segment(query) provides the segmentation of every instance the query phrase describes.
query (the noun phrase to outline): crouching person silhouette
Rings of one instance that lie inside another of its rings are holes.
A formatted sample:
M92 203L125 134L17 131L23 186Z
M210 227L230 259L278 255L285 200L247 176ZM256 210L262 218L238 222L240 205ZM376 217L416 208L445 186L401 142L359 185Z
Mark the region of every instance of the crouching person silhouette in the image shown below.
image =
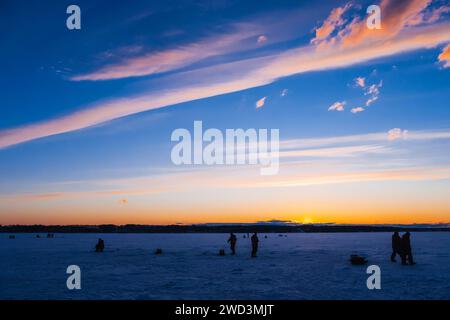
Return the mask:
M234 254L235 256L235 248L237 240L237 237L232 233L230 233L230 236L227 242L231 243L230 244L230 248L233 256Z
M98 252L103 252L104 248L104 240L99 238L97 243L95 247L95 251Z
M252 246L252 250L251 257L256 257L256 253L257 254L259 240L256 232L252 235L251 240Z

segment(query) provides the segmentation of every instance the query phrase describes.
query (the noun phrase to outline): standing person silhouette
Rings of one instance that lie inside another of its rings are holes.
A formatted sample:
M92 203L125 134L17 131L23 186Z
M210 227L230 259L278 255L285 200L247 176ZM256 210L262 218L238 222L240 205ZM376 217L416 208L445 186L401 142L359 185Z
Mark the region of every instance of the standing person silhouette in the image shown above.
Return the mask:
M256 257L256 253L257 254L259 240L256 232L252 235L251 240L252 246L252 250L251 257Z
M400 257L402 256L401 249L401 237L400 237L398 232L394 232L394 233L392 236L392 249L391 260L392 262L396 262L396 258L395 260L397 253Z
M234 254L235 256L235 248L237 240L237 237L232 233L230 233L230 236L227 242L231 243L230 244L230 248L233 256Z
M411 246L410 239L410 234L411 233L407 232L402 236L401 242L402 252L402 265L407 265L406 261L408 261L409 265L414 265L416 264L413 259Z

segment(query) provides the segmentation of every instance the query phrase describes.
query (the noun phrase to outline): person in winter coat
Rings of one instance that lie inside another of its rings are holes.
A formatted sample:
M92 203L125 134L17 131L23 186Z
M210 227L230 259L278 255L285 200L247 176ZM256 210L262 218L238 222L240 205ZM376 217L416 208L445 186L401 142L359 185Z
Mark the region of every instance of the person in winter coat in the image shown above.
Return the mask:
M414 265L415 263L413 259L412 252L412 250L410 240L410 234L411 233L407 232L402 236L401 242L402 260L402 264L405 265L407 264L408 261L409 265Z
M252 250L251 257L256 257L256 253L257 254L259 240L256 232L252 235L251 240L252 246Z
M402 256L401 251L401 238L398 232L394 232L394 233L392 236L392 249L391 260L392 262L396 262L396 258L395 260L397 253L400 257Z
M237 240L237 237L232 233L230 233L230 236L227 242L230 243L230 248L233 256L234 254L235 256L235 248Z

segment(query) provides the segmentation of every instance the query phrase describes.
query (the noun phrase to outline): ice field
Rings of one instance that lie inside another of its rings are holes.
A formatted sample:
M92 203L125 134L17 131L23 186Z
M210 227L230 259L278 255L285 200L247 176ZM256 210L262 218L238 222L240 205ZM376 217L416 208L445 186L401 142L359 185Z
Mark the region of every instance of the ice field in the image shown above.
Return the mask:
M391 233L324 233L270 234L259 234L260 246L257 259L250 258L250 240L237 233L237 256L231 256L226 241L229 234L55 234L55 238L36 238L36 234L16 234L16 239L8 239L9 234L0 234L0 299L450 299L450 232L412 233L413 252L417 265L407 266L390 262L391 244ZM366 284L366 267L374 263L381 267L381 290L368 290ZM81 290L68 290L66 286L66 270L69 265L78 265L81 269ZM349 255L355 252L365 254L369 261L367 266L354 266L348 262ZM106 248L103 253L95 253L93 249L99 236L105 240ZM227 256L218 256L218 250L226 248ZM163 249L163 255L154 255L155 248Z

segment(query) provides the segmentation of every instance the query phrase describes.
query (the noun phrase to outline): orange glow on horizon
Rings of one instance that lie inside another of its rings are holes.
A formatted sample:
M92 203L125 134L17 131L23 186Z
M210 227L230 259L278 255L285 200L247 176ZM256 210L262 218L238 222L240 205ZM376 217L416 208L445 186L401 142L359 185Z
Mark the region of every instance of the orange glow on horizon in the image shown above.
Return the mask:
M415 210L394 213L387 211L370 212L364 211L358 212L354 210L327 212L311 211L307 214L285 211L285 213L267 211L239 213L216 212L212 215L200 210L195 213L187 211L183 213L177 212L166 212L162 213L137 211L132 213L116 212L110 213L76 212L49 212L30 215L12 214L2 216L0 224L7 225L17 224L30 225L36 224L53 225L87 225L110 224L122 225L127 224L167 225L176 224L219 223L251 223L274 220L287 221L306 224L315 223L360 224L403 224L426 223L441 223L450 222L450 211L433 214L428 214Z

